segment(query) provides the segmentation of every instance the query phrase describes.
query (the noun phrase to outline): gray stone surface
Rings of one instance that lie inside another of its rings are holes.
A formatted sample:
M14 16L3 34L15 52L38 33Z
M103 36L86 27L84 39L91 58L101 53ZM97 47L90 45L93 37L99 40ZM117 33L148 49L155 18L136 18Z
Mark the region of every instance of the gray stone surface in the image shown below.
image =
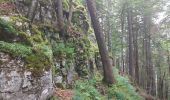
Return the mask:
M53 93L52 74L51 70L49 71L45 71L43 76L39 77L33 77L31 73L25 68L24 63L20 58L14 58L10 57L10 55L0 52L0 100L45 100Z

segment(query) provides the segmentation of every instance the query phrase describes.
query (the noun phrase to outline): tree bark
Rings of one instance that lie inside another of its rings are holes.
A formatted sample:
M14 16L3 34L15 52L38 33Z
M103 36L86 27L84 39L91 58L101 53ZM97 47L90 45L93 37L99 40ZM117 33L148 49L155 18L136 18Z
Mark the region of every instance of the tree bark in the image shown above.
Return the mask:
M107 8L108 6L107 10L108 8L107 15L105 16L109 17L107 19L107 30L108 36L107 34L108 40L108 49L109 53L112 53L112 32L110 20L111 20L110 16L111 18L110 13L111 9L112 11L111 6L112 8L111 4L111 0L107 0Z
M102 33L98 19L97 20L96 7L94 5L94 0L86 0L86 1L88 8L91 18L91 19L93 26L96 38L98 44L99 50L100 53L103 66L104 76L104 81L109 84L113 84L115 81L112 70L113 70L112 67L111 60L109 59L108 50L106 49L106 45L105 45L103 33Z
M73 4L73 0L69 0L69 14L68 21L68 25L71 26L72 18L73 10L73 6L72 8Z
M129 76L130 74L132 78L134 75L134 70L133 57L133 37L132 24L132 10L130 6L127 10L129 11L127 12L128 14L127 18L128 22L128 26L129 40L128 39L129 43L129 47L128 45L129 53Z
M155 80L154 76L155 78L154 71L152 62L152 58L151 55L152 57L151 45L150 40L151 42L151 36L150 32L151 24L151 17L150 13L146 13L144 16L144 25L145 41L145 52L146 58L145 62L146 60L146 64L147 80L147 92L150 94L155 95L155 89L156 91L155 86Z
M63 10L62 0L56 0L56 8L57 18L58 24L57 22L60 32L60 37L64 38L65 37L64 28L64 23Z
M133 33L133 37L134 51L134 60L135 74L135 80L138 85L139 83L139 70L138 57L138 34L139 30L138 26L137 22L138 23L136 19L135 22L137 24L133 25L136 27L133 27L134 32Z
M124 38L124 33L125 19L125 6L124 4L122 9L121 16L121 34L122 32L121 41L121 68L122 66L121 70L124 74L125 71L125 68L124 61L125 63L124 58L124 46L123 42Z
M30 18L31 24L33 22L36 12L36 10L38 6L38 0L32 0L31 2L31 6L30 6L27 16L29 20Z
M169 68L169 75L170 73L170 54L168 48L167 51L167 61ZM167 45L167 47L168 47L168 46Z

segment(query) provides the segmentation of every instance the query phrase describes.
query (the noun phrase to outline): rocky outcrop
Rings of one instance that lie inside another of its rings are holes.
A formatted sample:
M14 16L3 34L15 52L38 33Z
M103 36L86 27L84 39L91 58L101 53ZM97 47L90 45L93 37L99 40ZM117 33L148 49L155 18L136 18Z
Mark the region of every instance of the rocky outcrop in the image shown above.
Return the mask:
M37 77L32 75L32 73L28 70L27 69L24 62L21 58L17 57L12 57L8 54L1 52L0 53L0 100L45 100L51 96L53 92L52 75L52 74L51 70L47 71L44 71L42 75Z

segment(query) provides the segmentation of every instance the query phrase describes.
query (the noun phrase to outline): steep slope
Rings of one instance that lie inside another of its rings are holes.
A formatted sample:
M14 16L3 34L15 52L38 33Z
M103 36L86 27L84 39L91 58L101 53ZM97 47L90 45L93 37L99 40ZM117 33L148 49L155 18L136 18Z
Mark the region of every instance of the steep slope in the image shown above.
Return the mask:
M114 68L113 70L116 77L117 82L110 86L108 86L102 82L102 78L101 61L99 56L95 38L87 17L87 13L85 7L80 3L74 5L76 9L74 12L72 22L73 26L65 26L66 40L64 40L59 36L59 32L58 27L49 22L54 20L46 19L44 23L35 18L35 22L31 24L30 20L23 16L15 13L7 15L6 13L0 16L0 71L1 69L0 78L1 79L0 86L0 99L7 100L33 100L37 99L44 100L51 98L53 100L65 100L73 98L73 100L104 100L108 99L119 100L142 100L142 98L135 92L135 88L131 85L127 77L125 78L119 75L117 70ZM64 1L64 10L68 10L68 2ZM42 3L45 2L44 6L49 4L43 0Z

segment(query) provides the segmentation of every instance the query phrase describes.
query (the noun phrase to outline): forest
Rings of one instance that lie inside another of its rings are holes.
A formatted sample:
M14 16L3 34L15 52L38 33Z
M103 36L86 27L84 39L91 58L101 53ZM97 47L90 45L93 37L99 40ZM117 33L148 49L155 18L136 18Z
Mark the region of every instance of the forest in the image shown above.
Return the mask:
M0 0L0 100L170 100L170 0Z

